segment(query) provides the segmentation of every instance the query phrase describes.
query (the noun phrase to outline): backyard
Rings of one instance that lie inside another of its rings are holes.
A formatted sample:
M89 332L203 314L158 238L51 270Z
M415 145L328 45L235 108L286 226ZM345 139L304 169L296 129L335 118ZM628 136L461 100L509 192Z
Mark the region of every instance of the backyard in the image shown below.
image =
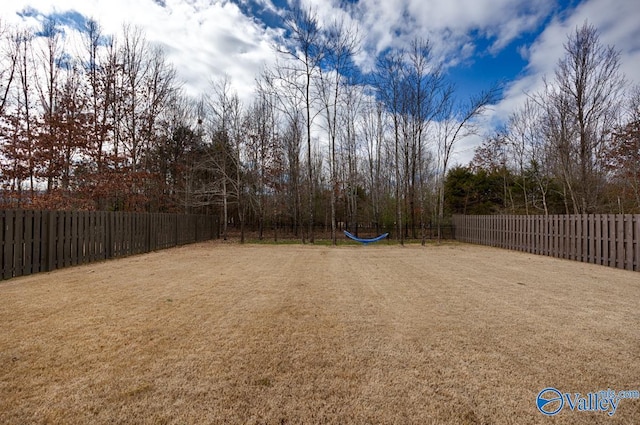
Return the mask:
M535 407L539 391L550 386L566 393L587 395L602 390L640 390L640 273L486 247L451 242L424 247L417 245L322 246L300 245L239 244L213 241L0 282L0 424L163 424L244 423L248 424L343 423L495 424L576 423L626 424L640 418L640 399L621 400L614 414L600 411L583 412L565 407L550 419Z

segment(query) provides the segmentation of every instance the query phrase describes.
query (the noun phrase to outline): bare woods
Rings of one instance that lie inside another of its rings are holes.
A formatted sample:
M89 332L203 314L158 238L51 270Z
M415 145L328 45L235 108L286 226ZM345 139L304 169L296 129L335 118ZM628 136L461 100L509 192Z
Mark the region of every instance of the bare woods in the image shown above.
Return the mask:
M477 150L472 165L465 170L456 170L454 188L476 180L470 185L476 187L466 195L477 191L482 184L492 187L493 201L485 204L466 200L456 212L461 213L553 214L640 213L640 88L632 85L620 71L620 52L613 46L603 45L594 27L586 23L569 34L564 44L564 55L556 64L554 74L544 78L543 88L537 92L529 93L527 101L512 113L505 125L485 140Z
M89 21L73 44L55 21L46 21L41 28L26 29L0 25L0 176L2 208L206 213L219 216L224 238L228 225L265 232L283 227L305 241L313 241L315 225L330 228L334 242L338 228L357 230L365 225L370 232L391 231L395 239L426 238L428 228L441 222L473 188L447 185L458 141L479 131L478 118L499 99L497 86L463 99L444 70L444 60L435 56L428 40L415 39L407 49L389 49L378 56L372 69L365 74L355 63L361 47L361 31L343 22L321 22L313 10L297 9L284 18L285 35L273 45L277 60L257 77L253 98L241 100L233 88L233 76L214 78L199 98L188 97L163 49L149 42L141 29L125 25L118 34L105 34L96 21ZM622 121L626 82L619 74L616 50L602 47L593 28L586 25L569 36L564 57L543 93L532 95L528 108L513 115L508 132L486 140L476 156L476 166L495 174L508 170L513 180L498 207L520 196L525 209L548 209L553 202L586 213L607 193L610 181L619 181L639 163L625 146L637 144L637 107L634 120ZM638 195L637 173L623 185L624 203Z

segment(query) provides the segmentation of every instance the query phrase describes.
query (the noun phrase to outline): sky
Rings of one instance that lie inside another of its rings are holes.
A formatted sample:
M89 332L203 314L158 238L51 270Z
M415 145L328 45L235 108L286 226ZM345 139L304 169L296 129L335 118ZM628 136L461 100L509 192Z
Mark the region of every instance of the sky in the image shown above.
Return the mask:
M541 88L543 76L551 77L558 61L563 55L563 46L568 34L586 22L597 27L603 44L614 45L621 53L621 69L630 81L640 84L640 3L636 0L296 0L316 10L321 23L343 18L354 28L358 28L363 43L355 63L365 72L373 66L377 54L388 48L406 46L417 37L430 40L435 55L444 61L448 78L456 84L458 97L464 99L498 82L503 84L502 98L487 113L482 127L486 134L502 122L533 92ZM294 0L13 0L0 3L0 19L5 23L25 25L37 28L46 17L52 17L70 28L81 27L85 19L92 18L100 23L105 33L118 34L126 22L144 29L148 41L163 46L187 92L195 96L207 88L212 78L229 75L240 98L251 98L255 79L262 69L275 61L274 45L282 33L282 18ZM461 141L457 149L457 161L462 164L469 160L482 135Z

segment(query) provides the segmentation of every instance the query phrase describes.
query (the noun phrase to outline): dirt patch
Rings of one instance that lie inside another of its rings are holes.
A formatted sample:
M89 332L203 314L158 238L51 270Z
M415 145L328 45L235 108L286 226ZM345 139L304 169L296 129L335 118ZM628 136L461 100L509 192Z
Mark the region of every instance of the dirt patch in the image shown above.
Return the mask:
M600 390L640 390L640 309L640 274L579 263L471 245L341 247L237 245L212 242L0 282L0 423L154 423L389 423L522 424L549 421L536 409L536 396L546 386L581 395ZM630 423L640 417L640 400L621 400L615 414L570 411L567 406L554 418L553 423Z

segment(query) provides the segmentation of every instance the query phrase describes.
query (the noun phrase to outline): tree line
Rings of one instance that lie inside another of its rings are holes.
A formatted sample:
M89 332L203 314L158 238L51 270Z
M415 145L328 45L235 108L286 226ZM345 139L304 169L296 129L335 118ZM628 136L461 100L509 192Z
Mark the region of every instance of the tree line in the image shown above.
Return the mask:
M119 35L105 35L96 21L89 20L82 32L82 42L72 45L55 21L47 21L38 30L0 26L3 53L0 62L0 166L1 202L5 208L115 210L162 212L197 212L220 215L223 237L229 227L257 230L259 237L289 233L313 243L318 225L330 230L334 242L339 228L372 232L391 231L396 239L427 238L427 229L446 220L447 213L459 211L460 188L451 187L461 169L450 169L457 141L478 131L478 118L498 99L495 85L467 99L460 99L428 40L415 39L407 49L390 48L380 54L372 71L364 74L356 64L361 39L358 30L342 21L321 23L312 9L295 9L284 18L284 35L273 48L278 60L257 76L253 98L242 102L234 90L232 76L213 79L205 93L195 99L184 94L175 69L162 49L148 42L142 29L124 25ZM503 177L506 196L496 207L550 212L558 204L585 212L599 204L617 181L621 203L630 204L634 187L627 174L638 165L628 147L637 141L637 121L620 125L626 84L618 72L618 53L599 44L594 28L587 25L568 38L566 55L543 93L531 95L526 108L516 113L501 132L483 142L468 173L482 172ZM572 100L572 85L583 60L597 62L584 65L584 93ZM593 52L572 62L571 43L582 53L585 34L594 36ZM610 57L613 63L606 65L601 57ZM613 69L592 73L605 65Z
M572 32L564 45L565 55L558 61L552 78L544 80L544 88L537 92L529 93L525 102L511 114L504 126L485 139L477 149L470 165L452 171L447 185L455 204L451 206L451 212L461 213L562 214L619 213L640 213L640 86L633 87L620 70L620 53L612 46L605 46L600 42L597 30L588 23Z

